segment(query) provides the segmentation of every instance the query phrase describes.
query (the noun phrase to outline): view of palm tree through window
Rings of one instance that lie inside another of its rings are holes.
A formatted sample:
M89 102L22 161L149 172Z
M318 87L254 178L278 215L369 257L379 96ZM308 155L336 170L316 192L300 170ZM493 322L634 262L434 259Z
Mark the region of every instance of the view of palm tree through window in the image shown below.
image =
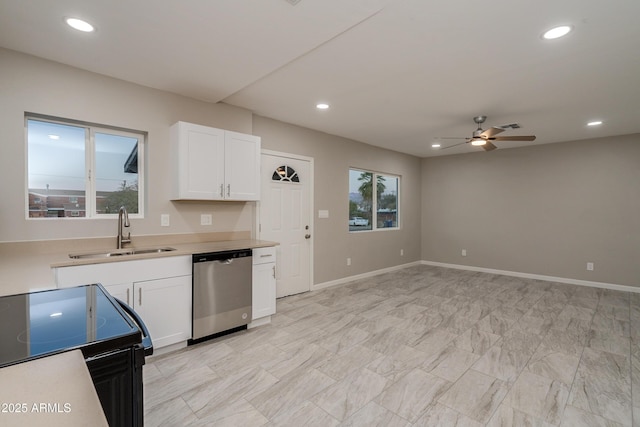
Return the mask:
M138 167L140 160L139 151L144 135L89 126L62 123L28 118L27 123L28 169L28 218L75 217L87 217L106 214L116 214L120 206L125 206L130 214L140 213L139 175Z
M349 231L360 231L399 227L398 205L399 177L354 169L350 169L349 174Z

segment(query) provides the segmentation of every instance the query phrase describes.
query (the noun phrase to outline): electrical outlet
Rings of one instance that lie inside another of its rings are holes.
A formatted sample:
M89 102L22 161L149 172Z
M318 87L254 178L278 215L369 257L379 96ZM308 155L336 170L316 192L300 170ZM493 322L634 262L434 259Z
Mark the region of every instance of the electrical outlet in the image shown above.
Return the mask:
M347 258L346 261L347 266L351 266L351 258Z
M210 214L201 214L201 225L205 226L209 226L212 225L212 215Z
M402 248L400 251L400 256L404 256L404 251Z
M170 226L170 215L168 214L161 214L161 226L166 227Z
M467 251L466 249L462 249L461 254L464 257L468 256L467 255Z
M594 269L594 263L592 262L587 262L587 267L585 268L589 271L593 271Z

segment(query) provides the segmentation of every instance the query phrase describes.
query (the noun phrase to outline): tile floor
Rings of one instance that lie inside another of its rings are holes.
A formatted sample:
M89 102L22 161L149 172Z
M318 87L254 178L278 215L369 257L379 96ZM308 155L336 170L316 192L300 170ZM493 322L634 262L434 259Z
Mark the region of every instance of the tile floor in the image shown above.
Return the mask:
M417 266L323 290L280 299L270 325L244 331L149 360L145 368L145 426L482 426L640 426L640 294L616 291L427 266Z

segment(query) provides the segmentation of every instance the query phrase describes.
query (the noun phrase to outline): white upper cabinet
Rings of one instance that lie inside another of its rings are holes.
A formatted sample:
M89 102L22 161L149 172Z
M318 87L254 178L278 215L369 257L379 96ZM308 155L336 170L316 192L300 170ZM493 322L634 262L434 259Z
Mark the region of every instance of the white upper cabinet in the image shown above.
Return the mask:
M173 163L173 199L212 200L224 200L225 168L225 130L213 128L182 122L178 122L171 127L171 156Z
M224 167L226 188L225 199L230 200L259 200L260 196L260 151L261 141L260 137L229 131L225 131L225 163Z
M178 121L171 128L171 154L173 165L173 182L172 200L224 200L247 201L260 200L260 152L261 142L260 137Z

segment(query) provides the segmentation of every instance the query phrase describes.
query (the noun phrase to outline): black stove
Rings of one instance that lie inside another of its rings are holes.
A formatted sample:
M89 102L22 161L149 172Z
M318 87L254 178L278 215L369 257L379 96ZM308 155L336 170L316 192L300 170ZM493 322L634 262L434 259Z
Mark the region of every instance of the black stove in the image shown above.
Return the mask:
M86 358L117 348L132 346L141 342L141 331L99 284L0 297L0 367L76 348L80 348Z
M142 368L145 362L145 355L152 354L153 349L148 332L142 320L130 307L109 295L100 284L0 297L0 368L74 349L81 349L97 393L110 426L143 426L143 399Z

